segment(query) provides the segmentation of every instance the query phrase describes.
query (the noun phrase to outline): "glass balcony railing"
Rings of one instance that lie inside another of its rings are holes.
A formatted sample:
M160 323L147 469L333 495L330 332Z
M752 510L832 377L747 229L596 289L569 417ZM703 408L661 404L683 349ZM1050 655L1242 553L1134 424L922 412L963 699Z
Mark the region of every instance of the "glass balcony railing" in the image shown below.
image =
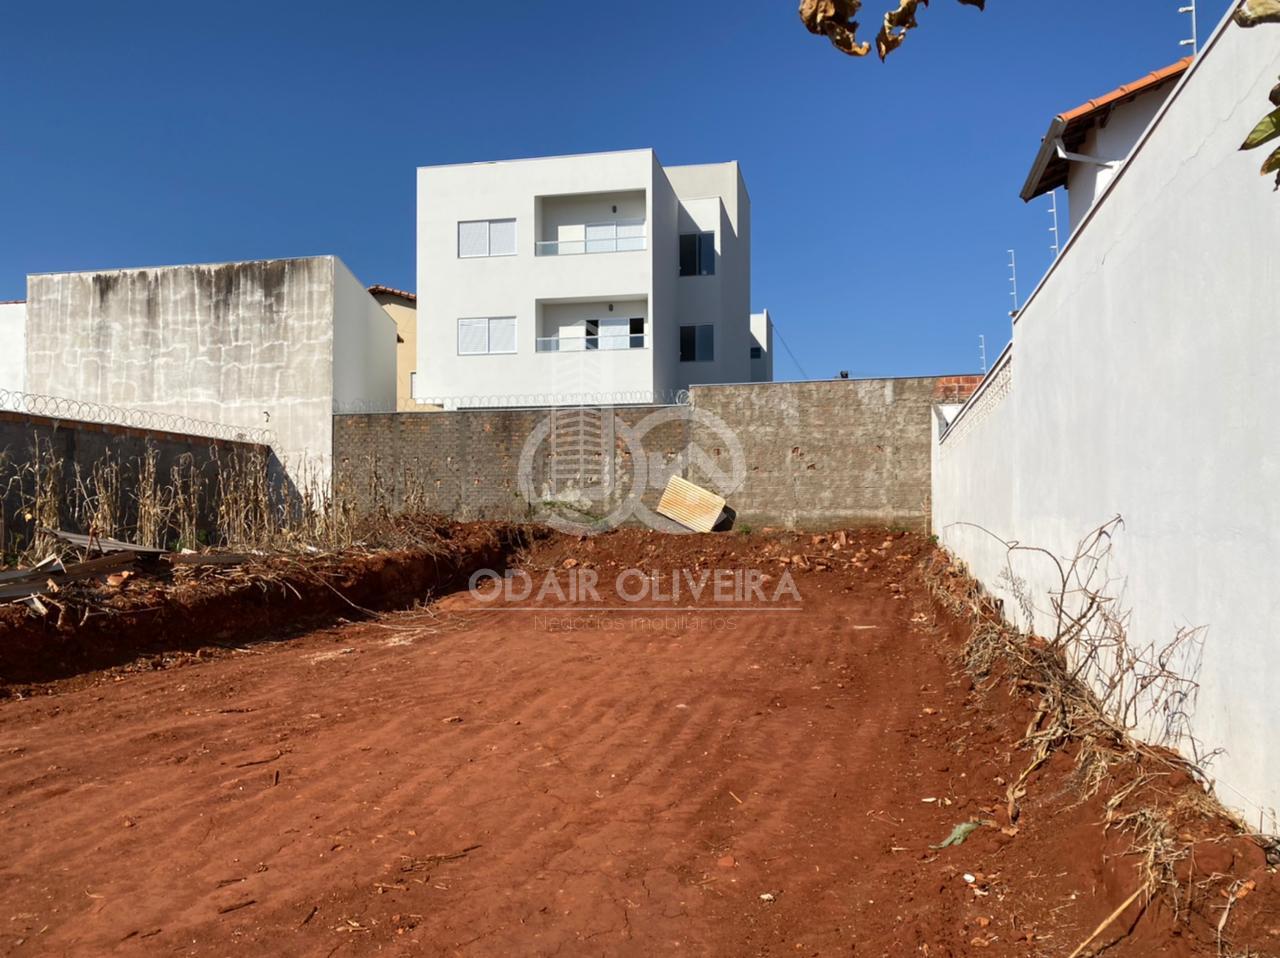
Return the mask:
M565 337L541 337L536 340L536 352L575 352L584 351L641 349L645 348L645 334L616 334L612 335Z
M583 224L583 239L544 241L536 243L536 256L556 256L633 251L644 251L647 247L646 227L642 221Z

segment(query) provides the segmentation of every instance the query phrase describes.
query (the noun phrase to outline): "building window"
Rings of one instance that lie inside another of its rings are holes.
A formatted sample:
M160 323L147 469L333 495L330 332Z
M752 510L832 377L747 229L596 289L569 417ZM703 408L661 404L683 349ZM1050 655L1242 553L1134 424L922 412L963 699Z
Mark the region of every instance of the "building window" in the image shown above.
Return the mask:
M698 233L680 235L680 254L679 276L707 276L715 274L715 232L702 232Z
M680 362L708 362L714 360L714 326L710 324L680 326Z
M512 354L516 352L516 321L514 317L496 317L494 318L467 318L458 320L458 355Z
M761 346L750 346L750 358L754 360L761 359L763 358L763 350Z
M473 258L516 255L516 219L503 219L499 220L467 221L458 223L458 258Z

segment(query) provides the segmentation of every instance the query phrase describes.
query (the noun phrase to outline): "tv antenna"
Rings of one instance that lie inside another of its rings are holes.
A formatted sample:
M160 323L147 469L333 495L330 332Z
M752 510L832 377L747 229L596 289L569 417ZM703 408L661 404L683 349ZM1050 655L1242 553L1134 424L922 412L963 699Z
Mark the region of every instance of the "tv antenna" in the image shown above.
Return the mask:
M1193 54L1198 54L1198 30L1197 7L1197 0L1188 0L1188 4L1179 8L1179 14L1189 14L1191 19L1191 37L1180 41L1180 46L1185 47L1191 47Z
M1050 213L1052 218L1052 225L1050 229L1053 239L1051 247L1055 260L1060 252L1059 232L1058 209L1056 201L1057 189L1050 191L1051 203Z
M986 376L988 369L985 344L985 336L980 334L979 339L980 355L982 374Z
M1009 313L1010 317L1015 317L1019 309L1018 298L1016 257L1016 251L1011 249L1008 251L1010 258L1009 264L1010 273L1011 293L1013 308Z

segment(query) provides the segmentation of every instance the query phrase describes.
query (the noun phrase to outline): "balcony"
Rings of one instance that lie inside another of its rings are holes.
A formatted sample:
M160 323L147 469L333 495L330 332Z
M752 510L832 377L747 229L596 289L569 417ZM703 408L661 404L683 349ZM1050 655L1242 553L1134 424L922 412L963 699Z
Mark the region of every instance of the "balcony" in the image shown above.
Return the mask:
M559 227L560 239L536 242L536 256L558 256L637 251L644 251L647 247L646 225L643 220L621 220L610 222L577 224Z
M643 349L646 344L645 334L614 334L606 335L563 337L557 336L536 338L536 351L541 353L550 352L575 352L601 350L609 351L616 350Z

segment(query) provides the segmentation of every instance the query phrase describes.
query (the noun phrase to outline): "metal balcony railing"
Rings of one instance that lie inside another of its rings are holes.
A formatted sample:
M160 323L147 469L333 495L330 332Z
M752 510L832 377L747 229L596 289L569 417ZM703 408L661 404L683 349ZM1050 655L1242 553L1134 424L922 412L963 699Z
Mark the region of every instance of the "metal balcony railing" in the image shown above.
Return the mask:
M645 349L645 334L616 334L614 335L571 337L541 337L536 340L536 352L572 352L602 350L608 351L613 350Z
M583 224L584 239L536 242L536 256L556 256L633 251L644 251L647 247L645 223L641 221Z

